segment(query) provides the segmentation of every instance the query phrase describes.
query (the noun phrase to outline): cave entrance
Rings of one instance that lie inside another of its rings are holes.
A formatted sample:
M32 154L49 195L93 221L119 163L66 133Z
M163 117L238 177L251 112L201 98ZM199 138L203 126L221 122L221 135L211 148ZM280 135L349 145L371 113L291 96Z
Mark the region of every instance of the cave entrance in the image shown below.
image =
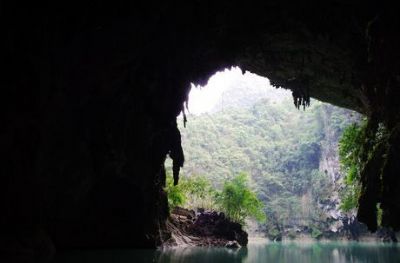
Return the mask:
M272 88L268 79L249 72L243 72L237 66L217 73L210 78L207 85L203 87L193 85L189 95L186 127L183 127L183 116L178 116L178 125L182 135L182 144L186 160L182 172L179 186L173 186L171 175L166 176L170 207L181 206L198 211L209 210L223 211L235 221L246 224L246 228L250 235L267 237L272 240L304 238L304 236L314 239L342 234L344 220L355 218L354 210L346 213L340 210L341 198L344 176L339 168L338 143L345 128L352 123L360 121L361 117L355 112L314 100L306 110L295 108L291 90ZM241 199L248 197L242 192L235 196L235 188L238 184L241 191L247 187L262 204L262 212L266 215L267 221L256 211L260 206L253 200L243 202L254 202L251 208L238 208ZM171 171L171 164L166 162L167 171ZM225 199L234 198L231 204ZM244 180L241 186L238 180Z

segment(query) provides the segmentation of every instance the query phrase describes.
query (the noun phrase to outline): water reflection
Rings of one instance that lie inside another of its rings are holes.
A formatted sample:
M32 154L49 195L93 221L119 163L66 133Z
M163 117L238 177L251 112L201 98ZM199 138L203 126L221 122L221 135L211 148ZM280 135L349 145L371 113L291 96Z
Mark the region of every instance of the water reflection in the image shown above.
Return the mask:
M236 249L236 250L224 248L185 248L183 249L175 249L164 251L160 253L157 262L164 263L175 262L179 263L188 262L227 262L238 263L243 262L243 259L247 258L247 248Z
M90 262L103 263L109 262L116 263L126 263L147 262L166 263L175 262L173 263L186 262L194 263L199 262L242 262L247 256L247 248L243 248L235 250L223 248L204 248L192 247L190 248L186 248L159 250L123 250L79 251L71 251L57 254L54 262L59 263L67 263L71 262L78 263Z
M101 263L106 262L120 263L125 262L155 262L159 263L180 262L222 262L243 262L247 263L260 262L294 262L298 263L321 262L329 262L336 263L349 262L353 263L364 262L378 263L383 262L400 262L400 245L364 243L337 243L333 242L323 243L262 243L258 242L249 244L248 248L242 248L237 250L233 250L224 248L185 248L162 250L127 250L93 251L75 251L57 255L55 262L65 263L70 262L78 263L89 262Z
M259 244L254 244L248 247L248 257L242 262L296 262L300 263L313 262L329 262L336 263L349 262L353 263L364 262L379 262L400 262L400 246L396 245L388 244L358 243L354 242L348 243L335 243L337 242L320 243L314 242L316 243L307 243L303 244L299 243L293 243L279 244L275 243Z

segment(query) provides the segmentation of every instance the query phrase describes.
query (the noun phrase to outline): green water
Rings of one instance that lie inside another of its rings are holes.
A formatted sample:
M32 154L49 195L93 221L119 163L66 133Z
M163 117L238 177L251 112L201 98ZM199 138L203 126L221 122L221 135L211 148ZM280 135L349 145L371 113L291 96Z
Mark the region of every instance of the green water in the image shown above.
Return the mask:
M91 262L101 263L106 262L118 263L122 262L126 263L147 262L187 262L191 263L200 262L282 262L290 263L293 262L299 263L328 262L336 263L351 262L395 262L400 263L400 245L385 244L377 243L355 243L357 242L345 243L332 242L324 243L259 243L249 243L248 247L236 250L221 248L186 248L170 249L162 251L158 250L121 250L99 251L75 251L57 255L56 261L61 263L72 262L76 263Z

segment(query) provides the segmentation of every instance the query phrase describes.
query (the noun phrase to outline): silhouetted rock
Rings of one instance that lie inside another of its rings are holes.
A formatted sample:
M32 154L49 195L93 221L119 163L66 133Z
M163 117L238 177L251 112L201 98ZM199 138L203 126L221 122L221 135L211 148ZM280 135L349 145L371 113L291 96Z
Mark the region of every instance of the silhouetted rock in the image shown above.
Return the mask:
M192 227L191 226L191 230L201 236L214 236L227 239L228 240L234 240L238 241L240 245L244 246L247 245L248 240L248 236L246 232L242 230L242 225L238 223L230 221L229 219L225 217L224 213L213 211L206 211L199 214Z
M242 226L240 224L233 222L226 218L224 214L214 211L205 211L200 213L192 219L192 211L182 208L177 208L172 211L167 227L172 233L172 239L165 241L166 246L176 245L211 246L225 246L230 241L236 242L242 246L246 246L248 242L248 236L246 232L242 230ZM178 210L178 214L173 213Z

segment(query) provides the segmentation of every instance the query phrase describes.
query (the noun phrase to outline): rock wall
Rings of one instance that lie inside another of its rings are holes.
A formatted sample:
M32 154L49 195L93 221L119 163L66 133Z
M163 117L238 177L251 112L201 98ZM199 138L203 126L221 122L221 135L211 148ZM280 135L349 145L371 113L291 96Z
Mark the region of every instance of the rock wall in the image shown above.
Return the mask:
M381 199L385 224L400 227L399 211L400 197L397 190L400 182L398 175L399 137L398 133L399 107L395 96L399 87L399 23L395 7L348 4L346 0L326 3L309 1L294 3L278 1L233 2L211 1L189 1L176 5L160 1L147 1L145 5L132 1L127 5L97 3L76 5L56 3L1 3L0 14L3 36L1 46L2 76L0 154L2 160L0 184L0 248L10 251L21 251L25 248L55 247L154 247L163 240L163 229L167 214L167 203L162 187L165 176L163 162L168 152L176 158L176 167L182 164L179 133L176 127L176 117L182 109L192 82L202 84L217 70L234 65L269 78L274 85L292 89L296 106L306 106L310 96L368 114L375 120L384 121L392 132L386 150L387 158L375 167L382 167L383 191L380 196L367 184L377 178L376 172L365 178L366 191L360 204L360 219L373 227L373 204Z
M196 246L213 246L237 248L242 246L246 246L248 242L248 234L242 229L242 225L238 223L230 221L223 213L214 211L196 211L175 207L171 212L171 214L167 222L167 228L171 233L171 237L162 244L164 248L179 246L179 247Z

